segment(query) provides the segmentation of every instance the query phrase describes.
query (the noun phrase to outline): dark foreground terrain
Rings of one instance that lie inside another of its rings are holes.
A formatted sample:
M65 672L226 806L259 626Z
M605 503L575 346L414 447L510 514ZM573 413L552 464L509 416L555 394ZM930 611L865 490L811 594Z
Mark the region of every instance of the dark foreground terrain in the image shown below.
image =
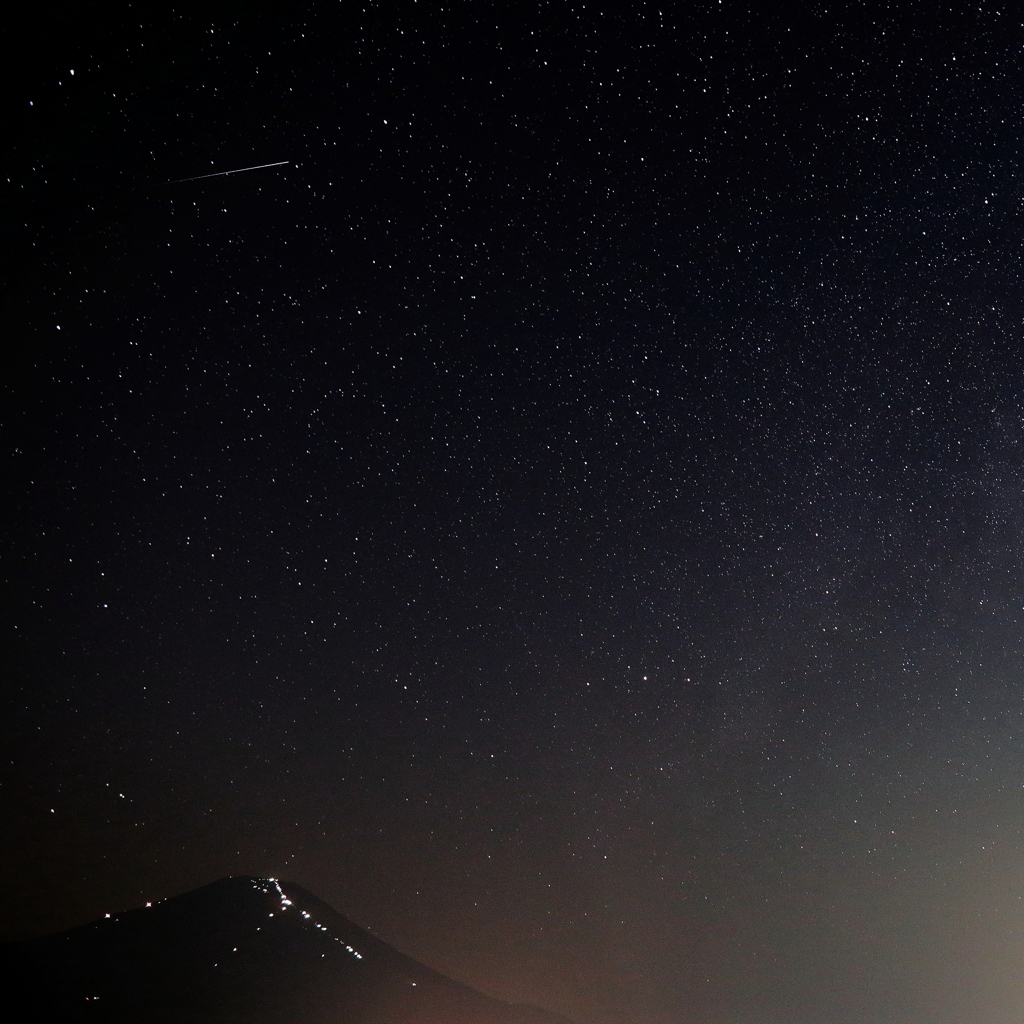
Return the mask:
M537 1009L499 1002L437 973L388 946L298 886L270 879L230 878L144 908L120 913L71 931L1 947L5 1005L16 1013L5 1019L29 1022L194 1022L198 1024L502 1024L568 1024L564 1019Z

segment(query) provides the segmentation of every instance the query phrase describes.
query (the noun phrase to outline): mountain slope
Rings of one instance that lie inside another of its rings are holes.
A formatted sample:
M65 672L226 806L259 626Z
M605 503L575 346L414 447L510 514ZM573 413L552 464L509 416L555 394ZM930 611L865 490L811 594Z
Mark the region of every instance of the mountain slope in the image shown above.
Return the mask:
M23 1006L18 1019L45 1024L82 1021L169 1024L417 1024L566 1024L562 1019L540 1010L501 1003L442 975L394 949L298 886L272 879L228 878L145 908L124 912L60 934L2 947L3 982L9 1005Z

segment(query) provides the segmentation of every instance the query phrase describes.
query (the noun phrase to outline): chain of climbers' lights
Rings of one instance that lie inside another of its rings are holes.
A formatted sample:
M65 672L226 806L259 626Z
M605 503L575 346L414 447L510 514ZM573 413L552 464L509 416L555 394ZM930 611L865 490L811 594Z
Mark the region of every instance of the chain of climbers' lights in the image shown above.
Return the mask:
M327 934L347 952L358 960L363 960L363 955L337 936L331 936L327 927L314 920L309 912L303 910L299 912L304 919L308 921L317 929ZM277 879L270 878L265 880L273 886L276 891L281 903L280 912L284 912L293 905L281 888ZM269 888L265 889L258 886L254 887L266 895L270 894ZM274 916L272 911L269 916Z

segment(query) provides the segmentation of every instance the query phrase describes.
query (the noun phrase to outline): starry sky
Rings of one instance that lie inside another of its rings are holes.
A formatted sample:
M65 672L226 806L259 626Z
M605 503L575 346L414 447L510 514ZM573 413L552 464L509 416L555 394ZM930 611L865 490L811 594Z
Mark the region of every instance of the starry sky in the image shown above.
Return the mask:
M1024 1010L1024 352L1021 16L1008 4L663 3L216 2L201 5L41 4L5 42L9 133L4 181L3 563L2 938L46 933L237 873L290 878L424 963L499 997L535 1003L587 1024L1019 1024ZM179 181L282 160L286 166Z

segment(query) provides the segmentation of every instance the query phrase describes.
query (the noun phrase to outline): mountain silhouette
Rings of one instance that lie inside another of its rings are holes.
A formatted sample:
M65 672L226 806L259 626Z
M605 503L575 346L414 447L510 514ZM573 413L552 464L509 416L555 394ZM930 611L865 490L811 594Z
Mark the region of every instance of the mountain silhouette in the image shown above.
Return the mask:
M314 1024L569 1024L565 1019L535 1008L503 1003L446 977L389 946L294 883L235 876L140 909L126 911L59 934L3 945L0 953L7 1006L20 1006L16 1019L31 1024L94 1022L101 1024Z

